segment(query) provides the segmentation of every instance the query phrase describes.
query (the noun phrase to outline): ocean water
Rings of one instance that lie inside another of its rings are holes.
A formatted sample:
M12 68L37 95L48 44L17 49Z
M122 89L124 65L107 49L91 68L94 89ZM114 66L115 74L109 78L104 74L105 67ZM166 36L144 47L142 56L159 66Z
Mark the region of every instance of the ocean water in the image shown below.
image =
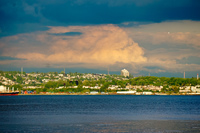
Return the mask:
M200 132L200 96L146 96L124 95L73 95L32 95L28 96L0 96L0 131L3 132L139 132Z

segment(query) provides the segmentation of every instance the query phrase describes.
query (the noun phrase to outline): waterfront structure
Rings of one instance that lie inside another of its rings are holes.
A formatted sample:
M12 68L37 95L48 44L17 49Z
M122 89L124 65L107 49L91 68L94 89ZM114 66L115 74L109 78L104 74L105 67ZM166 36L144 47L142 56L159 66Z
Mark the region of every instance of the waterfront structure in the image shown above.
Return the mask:
M150 92L143 92L143 95L152 95L154 93Z
M197 81L199 78L199 74L197 72Z
M95 91L91 91L90 94L98 94L100 92Z
M117 91L117 94L135 94L137 92L135 91Z
M125 77L129 77L129 73L128 70L124 69L122 70L121 71L121 75Z
M0 87L0 92L5 92L6 91L6 87L2 85Z
M9 90L9 86L7 90L6 91L6 87L2 85L0 87L0 96L7 96L18 95L19 91L17 90L18 91L14 91L14 87L13 86L12 91Z

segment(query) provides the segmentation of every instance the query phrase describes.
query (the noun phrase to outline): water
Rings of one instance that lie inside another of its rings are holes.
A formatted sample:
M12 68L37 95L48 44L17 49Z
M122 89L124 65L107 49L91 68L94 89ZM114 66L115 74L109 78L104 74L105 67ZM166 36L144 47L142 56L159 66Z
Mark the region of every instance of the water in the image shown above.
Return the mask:
M79 95L74 96L70 95L64 95L46 96L48 95L41 96L0 96L0 131L3 132L200 132L200 96L134 96L110 95L106 96L100 95L87 96Z

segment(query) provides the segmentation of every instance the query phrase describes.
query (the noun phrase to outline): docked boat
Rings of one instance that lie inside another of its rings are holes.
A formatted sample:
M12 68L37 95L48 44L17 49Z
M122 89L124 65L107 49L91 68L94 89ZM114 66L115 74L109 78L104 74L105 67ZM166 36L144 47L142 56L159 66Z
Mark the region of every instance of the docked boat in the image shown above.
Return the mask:
M20 93L18 92L0 92L0 96L9 96L18 95Z
M9 90L9 86L6 90L6 87L4 86L0 86L0 96L12 96L20 94L19 93L18 89L16 90L15 91L13 86L12 91Z

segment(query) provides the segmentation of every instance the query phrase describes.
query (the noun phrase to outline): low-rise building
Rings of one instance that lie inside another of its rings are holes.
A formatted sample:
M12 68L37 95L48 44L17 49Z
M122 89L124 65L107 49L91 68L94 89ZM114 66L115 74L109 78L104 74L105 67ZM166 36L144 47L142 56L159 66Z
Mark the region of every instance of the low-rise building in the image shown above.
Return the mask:
M98 94L100 92L95 91L91 91L90 94Z
M143 92L143 95L152 95L154 93L150 92Z
M135 91L117 91L117 94L135 94L137 92Z
M61 74L58 74L59 77L63 77L65 75Z
M60 89L64 88L64 86L60 86L57 88L55 89Z
M200 93L200 85L195 85L197 86L192 86L191 89L192 92L196 93Z
M49 82L49 79L42 79L42 82L45 83Z
M191 91L191 87L189 86L182 86L184 87L179 87L179 92L182 93L190 93Z

